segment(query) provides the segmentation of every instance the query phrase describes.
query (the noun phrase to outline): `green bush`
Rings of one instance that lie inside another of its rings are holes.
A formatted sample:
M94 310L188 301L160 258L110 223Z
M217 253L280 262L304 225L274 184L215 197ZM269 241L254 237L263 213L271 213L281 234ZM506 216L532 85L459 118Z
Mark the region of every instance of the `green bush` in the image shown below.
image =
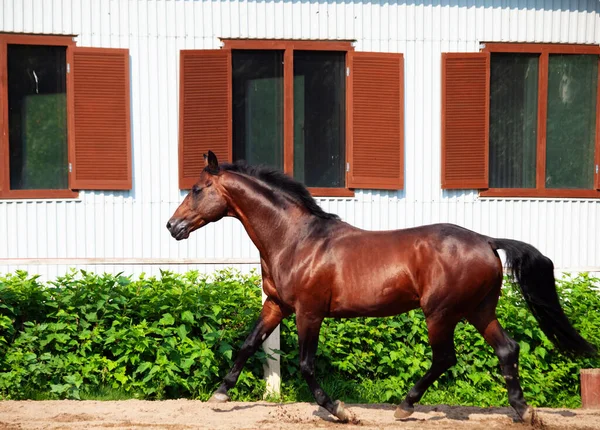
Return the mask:
M205 400L221 382L259 313L261 305L260 278L256 274L244 275L231 271L221 271L208 278L192 271L184 275L162 272L160 278L132 277L92 274L81 271L45 284L21 271L0 279L0 397L17 399L34 398L164 398L187 397ZM350 402L400 402L410 388L426 371L432 361L424 318L420 309L396 317L326 320L322 328L317 359L317 376L330 396ZM599 358L573 359L558 353L541 331L515 286L509 283L503 289L498 308L499 321L521 345L520 364L522 384L528 401L537 406L574 407L579 406L579 368L600 367ZM507 395L494 352L469 324L460 323L455 336L458 364L440 378L424 397L423 402L485 406L507 405ZM582 274L558 281L559 293L566 313L582 336L600 346L600 280ZM314 401L299 371L297 335L294 316L283 321L281 333L283 398L288 400ZM259 400L265 391L261 368L266 355L260 352L250 360L231 396L239 400Z
M233 352L241 343L257 317L261 306L260 277L244 276L228 271L220 272L210 281L194 272L182 276L163 271L160 279L143 277L135 281L123 276L95 275L81 271L81 277L70 274L45 286L22 271L0 279L0 396L18 399L42 397L59 398L79 398L106 388L128 393L132 397L154 398L187 397L206 399L233 363ZM265 388L260 373L265 354L258 354L248 365L232 395L258 397Z

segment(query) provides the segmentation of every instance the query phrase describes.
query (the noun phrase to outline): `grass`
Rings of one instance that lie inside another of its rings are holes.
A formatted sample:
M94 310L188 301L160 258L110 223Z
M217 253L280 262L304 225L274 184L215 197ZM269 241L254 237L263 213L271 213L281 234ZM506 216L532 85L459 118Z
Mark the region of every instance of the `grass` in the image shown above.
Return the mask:
M89 390L83 390L80 394L81 400L111 401L129 400L137 398L141 398L141 396L134 393L127 392L123 390L118 389L108 386L99 386Z

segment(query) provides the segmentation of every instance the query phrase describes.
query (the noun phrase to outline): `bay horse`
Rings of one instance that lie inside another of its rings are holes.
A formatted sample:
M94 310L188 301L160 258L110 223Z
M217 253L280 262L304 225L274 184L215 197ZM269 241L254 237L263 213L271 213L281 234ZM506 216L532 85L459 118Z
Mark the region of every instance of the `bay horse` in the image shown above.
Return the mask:
M432 355L431 367L410 390L395 412L395 418L402 419L412 415L414 407L434 381L457 362L454 345L454 329L463 317L474 326L496 353L507 388L509 402L523 422L534 422L534 411L525 401L518 374L519 344L510 337L497 320L496 310L503 279L503 266L497 250L502 249L530 309L548 338L562 351L576 355L595 354L597 349L578 334L563 312L557 295L552 261L529 244L515 240L491 238L452 224L437 224L390 231L365 231L341 221L338 216L323 211L304 186L281 172L270 168L250 166L242 162L220 164L213 152L209 152L199 179L165 226L176 240L186 239L193 231L227 216L239 219L260 253L263 289L267 297L255 326L238 353L232 368L210 400L216 402L229 401L228 390L234 386L247 360L286 316L296 313L301 372L317 403L343 422L355 420L354 415L339 401L332 401L315 378L315 357L323 318L380 317L396 315L420 307L425 315Z

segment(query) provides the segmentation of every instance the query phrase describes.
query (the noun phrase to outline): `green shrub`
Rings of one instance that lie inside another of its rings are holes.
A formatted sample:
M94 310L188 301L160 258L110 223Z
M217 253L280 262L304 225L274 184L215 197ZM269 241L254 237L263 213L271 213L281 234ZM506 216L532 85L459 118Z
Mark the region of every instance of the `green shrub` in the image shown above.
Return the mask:
M22 271L0 279L0 305L2 312L0 323L0 392L4 398L24 399L37 396L79 398L82 393L106 387L129 393L133 397L155 398L176 397L190 397L206 399L233 363L233 352L241 343L257 317L261 306L260 278L255 275L244 276L228 271L221 271L210 281L194 272L182 276L163 271L160 279L143 277L135 281L123 276L95 275L82 271L80 277L70 274L45 286ZM232 396L257 396L265 389L260 375L264 354L258 354L248 365Z
M160 278L131 277L73 272L46 285L23 271L0 278L0 397L17 399L34 398L166 398L185 397L207 399L228 371L245 337L251 329L261 307L260 277L225 270L208 277L191 272L184 275L162 272ZM424 318L420 309L396 317L326 320L322 328L317 359L317 376L330 396L350 402L400 402L410 388L427 370L431 361ZM559 354L543 334L514 284L507 284L500 299L498 313L500 322L521 345L520 364L522 384L528 401L534 405L574 407L579 406L579 368L600 367L599 358L573 359ZM494 352L469 324L460 323L455 336L458 364L440 378L424 397L423 402L488 406L509 404ZM582 336L600 346L600 280L582 274L558 281L559 293L566 313ZM297 335L294 316L283 321L281 333L283 399L314 401L299 371ZM231 395L237 400L259 400L265 392L262 371L265 355L262 351L250 360Z

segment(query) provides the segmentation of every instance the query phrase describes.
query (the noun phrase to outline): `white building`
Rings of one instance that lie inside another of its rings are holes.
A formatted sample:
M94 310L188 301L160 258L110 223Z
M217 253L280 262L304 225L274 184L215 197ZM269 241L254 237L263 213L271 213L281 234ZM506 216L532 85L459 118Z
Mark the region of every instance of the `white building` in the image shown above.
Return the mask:
M219 267L258 268L258 253L237 221L228 219L194 233L188 241L176 242L164 226L198 171L202 152L212 148L222 158L233 157L278 164L312 187L322 207L365 229L392 229L437 222L453 222L484 234L527 241L552 258L558 271L600 271L600 105L599 101L600 3L596 0L415 0L411 1L93 0L3 0L0 13L0 274L20 268L51 278L73 266L98 272L157 273L159 269L211 271Z

